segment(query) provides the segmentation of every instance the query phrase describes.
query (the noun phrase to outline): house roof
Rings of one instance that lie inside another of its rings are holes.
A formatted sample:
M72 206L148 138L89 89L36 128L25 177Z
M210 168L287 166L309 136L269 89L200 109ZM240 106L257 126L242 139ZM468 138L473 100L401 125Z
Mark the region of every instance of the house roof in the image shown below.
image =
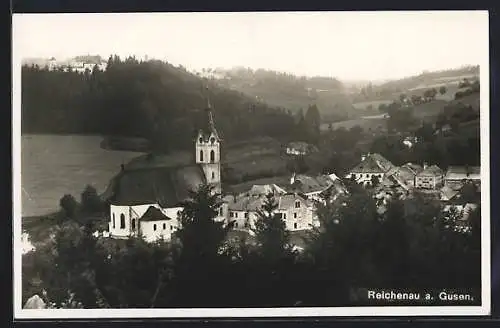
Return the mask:
M459 191L451 189L450 187L446 186L444 186L444 187L440 189L440 199L444 201L448 201L454 198L459 192Z
M167 167L145 168L122 171L112 179L107 189L103 194L103 198L115 205L126 205L130 206L156 203L163 207L175 207L188 198L190 190L195 190L206 181L203 171L200 166L196 165L189 166L166 168Z
M258 196L242 195L234 199L228 201L228 206L229 210L236 211L250 211L254 212L260 210L266 199L266 196ZM311 205L309 201L304 197L297 194L285 194L275 197L275 200L278 205L278 210L286 210L294 206L296 200L299 200L307 206Z
M357 165L349 172L353 173L385 173L394 167L392 163L381 155L376 153L372 154L369 154Z
M446 174L445 179L450 180L457 180L470 179L479 180L480 178L480 167L478 166L467 167L463 166L450 166L447 171Z
M424 169L424 170L417 174L417 176L436 176L443 175L443 171L436 165L432 165L428 167Z
M253 185L249 191L248 192L249 195L258 196L263 196L267 195L271 193L274 195L286 193L286 191L280 187L275 184L268 184L264 185Z
M334 184L334 183L330 177L326 175L322 175L315 177L304 175L296 175L295 178L295 182L291 185L290 189L295 192L307 194L307 193L318 192L324 191Z
M407 163L403 165L400 167L405 168L413 172L414 176L422 171L423 171L423 167L420 165L413 163Z
M278 209L281 210L286 210L295 206L295 201L299 201L307 206L311 206L311 202L304 197L303 197L298 194L291 193L280 196L278 199Z
M140 219L142 221L158 221L171 220L171 218L167 216L159 209L153 206L150 206Z

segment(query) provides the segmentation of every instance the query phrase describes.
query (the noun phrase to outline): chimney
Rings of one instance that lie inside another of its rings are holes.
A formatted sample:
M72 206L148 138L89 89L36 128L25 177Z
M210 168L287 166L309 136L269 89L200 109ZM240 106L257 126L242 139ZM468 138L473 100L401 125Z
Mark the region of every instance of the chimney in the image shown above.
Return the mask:
M361 157L361 161L364 161L366 158L366 154L363 154Z
M122 173L125 169L125 168L124 164L121 164L120 166L121 168Z
M427 162L424 162L423 165L423 169L425 170L428 166Z
M295 181L296 174L294 173L293 172L291 179L290 180L290 184L293 185Z

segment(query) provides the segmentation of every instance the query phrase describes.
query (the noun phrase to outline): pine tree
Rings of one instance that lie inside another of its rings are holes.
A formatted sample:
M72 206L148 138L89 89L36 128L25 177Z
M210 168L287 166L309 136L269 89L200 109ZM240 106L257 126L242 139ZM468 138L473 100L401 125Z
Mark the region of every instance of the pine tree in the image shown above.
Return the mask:
M280 215L275 211L278 209L278 205L272 193L269 193L266 197L261 209L257 212L259 217L256 221L254 230L256 238L261 254L265 261L272 263L284 258L290 254L290 247L289 243L290 237L289 233L286 229L286 226Z
M230 257L223 251L227 235L232 225L226 225L213 219L217 216L220 205L220 195L213 192L213 188L208 185L201 185L196 192L190 192L190 199L182 204L184 208L180 215L181 226L176 235L181 248L179 256L176 261L174 276L174 290L170 292L176 294L172 301L175 306L199 307L212 306L216 304L224 304L229 301L224 297L226 290L222 287L230 274Z

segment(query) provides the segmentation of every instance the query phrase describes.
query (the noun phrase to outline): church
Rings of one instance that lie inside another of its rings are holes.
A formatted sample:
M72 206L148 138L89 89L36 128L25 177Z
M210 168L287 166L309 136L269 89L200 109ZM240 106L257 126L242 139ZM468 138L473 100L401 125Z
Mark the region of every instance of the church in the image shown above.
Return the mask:
M160 239L170 240L172 235L179 227L178 216L183 209L182 204L189 196L189 190L196 190L201 184L208 184L213 186L215 192L221 193L221 174L220 155L221 139L215 127L213 112L209 102L204 114L204 124L198 131L194 143L195 152L194 161L186 165L149 167L130 169L123 166L121 170L111 181L103 197L110 205L110 220L108 224L110 237L117 238L141 237L150 242ZM222 208L217 219L224 220L224 212Z

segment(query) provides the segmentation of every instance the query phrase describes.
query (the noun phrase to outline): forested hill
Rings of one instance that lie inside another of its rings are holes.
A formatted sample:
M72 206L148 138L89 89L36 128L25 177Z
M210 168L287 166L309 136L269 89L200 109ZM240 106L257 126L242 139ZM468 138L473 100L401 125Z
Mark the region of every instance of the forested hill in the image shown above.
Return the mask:
M297 76L292 74L260 69L254 70L247 68L238 67L230 69L205 69L197 74L208 77L212 79L222 86L239 91L256 99L267 103L271 105L286 108L294 113L302 109L306 109L312 102L316 103L323 116L333 115L342 118L347 117L349 112L352 108L342 82L337 79L329 77L311 77Z
M80 74L75 72L51 71L34 66L22 66L22 133L75 133L129 136L147 138L163 149L182 148L191 146L194 131L200 116L206 106L207 94L213 106L218 128L227 140L236 141L256 136L267 136L285 138L293 131L294 120L284 109L272 108L267 105L241 93L218 86L213 82L190 73L182 67L175 67L169 63L158 61L139 62L133 58L123 60L116 56L109 59L107 69L101 72L96 68L91 72Z

